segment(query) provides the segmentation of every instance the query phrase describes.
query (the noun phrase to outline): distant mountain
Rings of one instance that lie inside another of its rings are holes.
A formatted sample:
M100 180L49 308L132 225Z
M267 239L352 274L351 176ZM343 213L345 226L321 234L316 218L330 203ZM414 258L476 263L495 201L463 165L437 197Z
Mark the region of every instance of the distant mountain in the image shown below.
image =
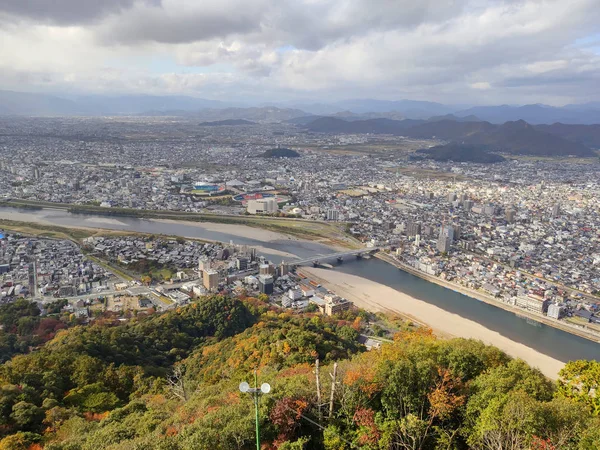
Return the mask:
M425 122L412 127L405 132L405 136L424 139L432 139L432 138L451 141L456 140L463 140L474 134L491 132L496 126L487 122L460 122L453 120L439 120L441 121Z
M325 116L311 115L305 115L307 116L302 116L289 119L284 122L300 126L304 126L310 123L316 121L314 120L322 118Z
M273 107L252 107L248 108L239 108L207 109L185 114L191 117L198 118L205 121L218 121L238 119L242 119L255 122L270 123L281 122L300 117L306 117L307 113L303 111L295 109L285 109Z
M275 149L269 149L259 156L269 158L295 158L300 157L300 154L294 150L286 148L273 148Z
M464 162L483 163L485 164L503 162L505 158L499 155L489 152L486 147L459 143L451 143L441 146L437 146L427 149L422 149L415 152L419 155L427 159L432 159L436 161L444 161Z
M436 139L471 146L476 146L494 152L523 155L550 156L564 156L571 155L585 157L596 156L595 152L572 137L587 135L589 139L596 138L594 127L582 129L576 128L580 131L568 132L570 125L566 125L561 129L555 127L552 134L522 121L507 122L501 126L482 121L474 122L464 122L453 120L441 120L435 121L375 119L350 121L332 117L320 117L303 126L308 130L314 132L345 134L386 134L399 135L419 139ZM449 149L441 149L438 154L445 158ZM562 137L560 133L567 135L571 140ZM450 151L457 152L457 148L451 147ZM459 157L465 157L465 153L460 153Z
M537 125L535 128L541 131L551 134L556 135L569 140L580 143L591 148L600 149L600 125L574 125L568 124L556 123L551 125Z
M26 93L10 91L0 91L0 114L55 116L84 115L135 115L153 112L156 116L157 112L178 111L190 111L208 108L226 107L231 105L223 102L198 98L181 96L160 96L138 95L114 96L82 96L68 99L50 95L34 93Z
M483 120L498 124L512 121L523 120L532 124L549 124L559 122L570 124L593 124L600 123L600 108L593 103L585 105L570 105L561 108L538 104L534 105L516 106L503 105L501 106L479 106L456 112L454 114L461 117L473 115Z
M0 91L0 114L7 115L22 115L37 116L60 115L73 115L77 114L82 115L89 114L89 110L85 106L79 105L74 101L50 95L43 94L12 92L14 91Z
M591 157L596 155L594 151L582 144L565 139L536 129L524 121L520 120L518 121L508 122L499 126L491 132L474 135L467 138L468 142L487 145L493 150L514 154L538 156L563 156L570 155L584 157Z
M437 115L442 115L452 113L456 108L438 103L425 101L403 100L392 101L368 99L355 99L336 102L334 105L344 110L349 110L356 113L381 112L396 112L401 113L406 117L416 119L422 119Z
M368 133L375 134L401 134L405 130L424 122L424 121L406 119L401 121L383 118L363 120L358 120L350 121L332 117L320 117L308 123L304 126L310 131L316 132L333 133L364 134Z
M227 119L225 120L214 121L204 122L200 123L199 126L230 126L251 125L256 125L256 122L249 121L244 119Z
M473 115L471 115L464 117L458 117L452 114L446 114L448 115L438 116L433 116L426 120L429 122L434 122L447 120L459 122L481 122L481 119Z

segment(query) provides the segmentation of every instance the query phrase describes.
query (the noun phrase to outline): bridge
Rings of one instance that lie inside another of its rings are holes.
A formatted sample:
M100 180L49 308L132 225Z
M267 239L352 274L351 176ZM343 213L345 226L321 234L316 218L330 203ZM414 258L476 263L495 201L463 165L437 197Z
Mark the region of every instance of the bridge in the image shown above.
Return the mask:
M315 265L319 265L320 261L337 259L339 261L346 257L354 256L358 258L362 257L363 255L372 254L377 252L381 249L377 247L371 248L365 248L353 250L347 250L329 254L320 255L316 255L312 257L298 260L294 260L287 262L291 266L299 266L311 264Z

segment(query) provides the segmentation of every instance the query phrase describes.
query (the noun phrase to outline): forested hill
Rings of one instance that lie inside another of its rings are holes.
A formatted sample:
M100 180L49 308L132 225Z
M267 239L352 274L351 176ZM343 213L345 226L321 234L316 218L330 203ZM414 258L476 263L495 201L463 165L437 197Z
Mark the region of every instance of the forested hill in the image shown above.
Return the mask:
M295 314L267 305L255 299L211 296L178 310L132 319L125 323L108 319L96 320L94 324L56 331L55 337L32 352L15 356L0 367L0 450L121 450L138 449L179 450L255 449L253 398L238 391L239 381L250 380L252 370L258 368L259 383L270 382L272 391L260 399L260 420L264 450L323 449L373 449L449 450L472 449L600 450L600 397L595 394L600 382L599 362L572 362L563 370L561 383L556 384L522 361L512 359L496 348L469 339L439 340L428 330L401 323L393 342L368 352L357 341L360 332L366 332L375 317L356 309L331 318L311 313ZM338 363L332 409L330 403L332 363ZM317 400L315 359L320 361L320 404Z

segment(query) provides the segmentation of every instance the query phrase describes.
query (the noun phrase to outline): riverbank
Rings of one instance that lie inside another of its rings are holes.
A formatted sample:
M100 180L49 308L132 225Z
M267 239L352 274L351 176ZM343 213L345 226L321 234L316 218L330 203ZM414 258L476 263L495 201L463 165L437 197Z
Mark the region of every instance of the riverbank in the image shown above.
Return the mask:
M488 329L478 323L460 316L376 282L360 277L343 273L333 270L305 267L301 270L317 282L339 295L344 297L360 307L373 312L384 312L397 314L421 324L431 327L435 333L443 337L457 337L477 339L487 344L493 345L501 349L511 356L525 360L531 365L538 368L548 377L556 379L559 372L565 363L508 338L497 332Z
M517 309L493 297L482 292L467 288L456 283L440 279L439 277L434 276L424 273L398 261L386 254L380 252L375 256L383 261L392 265L413 275L446 288L450 289L475 299L515 314L575 335L589 340L596 343L600 343L600 335L587 331L566 323L521 309Z

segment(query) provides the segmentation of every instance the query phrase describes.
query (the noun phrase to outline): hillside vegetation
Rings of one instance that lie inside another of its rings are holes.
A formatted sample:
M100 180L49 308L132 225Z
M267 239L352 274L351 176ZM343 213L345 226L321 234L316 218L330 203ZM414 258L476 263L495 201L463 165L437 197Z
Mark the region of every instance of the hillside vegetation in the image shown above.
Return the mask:
M253 398L238 391L239 381L252 381L252 371L257 368L259 383L269 382L274 389L260 399L260 420L264 450L317 449L449 449L533 449L600 450L600 398L595 393L600 381L600 363L582 361L570 363L563 371L561 383L556 384L521 360L513 360L498 349L469 339L438 340L429 330L408 326L380 349L367 352L356 340L370 316L358 309L330 318L308 313L294 314L267 305L255 299L212 296L184 308L123 323L106 319L58 331L54 338L28 354L14 356L0 367L0 450L118 450L141 449L174 450L255 449ZM320 403L318 399L314 360L320 359ZM331 376L334 361L338 364L333 396Z

